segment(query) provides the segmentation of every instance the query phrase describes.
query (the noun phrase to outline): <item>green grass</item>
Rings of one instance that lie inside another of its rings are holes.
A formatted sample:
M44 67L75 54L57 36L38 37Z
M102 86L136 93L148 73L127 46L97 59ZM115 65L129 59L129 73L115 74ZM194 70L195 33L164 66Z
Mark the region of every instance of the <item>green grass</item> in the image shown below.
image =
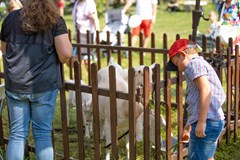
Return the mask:
M162 4L158 6L157 20L152 30L155 35L156 41L156 48L162 48L163 44L162 39L163 34L166 33L168 36L168 43L169 45L173 43L175 39L176 34L180 34L181 37L187 38L192 32L192 12L165 12L166 4ZM239 151L240 147L240 143L239 142L235 144L233 142L228 146L223 142L221 147L217 150L215 158L217 160L235 160L239 159L240 155ZM77 138L76 134L70 134L69 136L71 156L77 158ZM60 103L58 98L56 109L54 123L54 128L61 129L61 120ZM56 151L61 153L63 151L62 140L62 136L61 132L55 132L55 139ZM66 9L64 18L66 21L67 27L72 30L72 34L74 34L74 29L71 16L71 9ZM177 136L177 110L173 108L172 113L172 120L173 134ZM125 140L123 139L119 141L119 156L121 160L126 159L125 154ZM198 30L203 33L206 33L208 29L210 23L205 21L201 19ZM137 143L137 160L143 160L143 143ZM71 109L70 110L71 119L70 124L70 128L76 128L75 114L75 110ZM8 130L8 120L6 117L7 113L5 108L3 111L4 119L5 136L9 135ZM214 9L214 4L210 4L204 7L205 15L208 15L209 11ZM93 159L93 150L88 147L86 150L87 159ZM103 16L99 16L101 29L105 26L105 21ZM83 70L83 80L87 83L86 69L82 68ZM150 64L150 59L148 55L144 57L146 64ZM134 14L136 9L132 6L128 13L129 14ZM123 59L122 65L127 68L127 59ZM133 54L133 59L138 59L137 53ZM134 60L133 66L138 65L138 60ZM33 160L35 159L33 154L31 154L29 159ZM66 66L66 77L68 77L69 73ZM29 143L33 144L32 138L29 138ZM157 62L163 57L159 56ZM102 65L106 65L105 59ZM163 106L163 113L165 112L165 108ZM165 133L161 136L164 138ZM102 146L105 144L103 142ZM102 152L105 150L103 148Z
M175 35L180 33L181 37L189 38L188 37L192 32L192 13L190 12L169 12L165 11L166 5L167 4L160 4L162 5L158 5L157 13L157 17L155 25L153 27L152 32L155 34L157 47L162 48L162 36L165 32L168 36L168 41L172 43L175 39ZM64 17L66 21L67 25L67 27L73 31L74 31L74 27L72 21L70 12L71 12L68 8L65 12L65 16ZM203 33L206 33L210 24L210 23L201 19L199 25L199 31ZM214 4L210 4L204 7L204 12L207 16L209 11L214 9ZM105 25L105 21L104 16L99 16L100 22L100 26L102 30ZM127 13L127 15L134 14L135 14L135 8L131 7Z

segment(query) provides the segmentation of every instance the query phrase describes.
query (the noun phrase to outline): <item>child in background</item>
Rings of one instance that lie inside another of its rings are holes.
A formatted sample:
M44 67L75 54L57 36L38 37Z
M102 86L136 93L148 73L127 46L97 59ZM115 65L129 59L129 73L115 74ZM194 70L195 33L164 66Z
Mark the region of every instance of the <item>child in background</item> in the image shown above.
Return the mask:
M181 39L174 42L169 51L169 56L170 60L167 65L167 70L172 71L183 71L186 78L187 85L188 85L186 93L187 93L186 101L188 104L187 112L188 110L188 119L184 129L183 140L186 140L186 134L189 138L190 133L189 149L188 156L189 160L213 160L217 145L218 139L224 126L224 115L223 111L221 107L225 100L226 96L220 81L215 71L211 65L200 56L198 54L197 49L198 45L195 43L187 39Z
M123 13L127 13L125 12L132 6L135 1L136 3L136 15L140 16L142 20L141 24L138 26L132 29L132 46L135 46L136 43L138 39L137 39L142 29L144 32L144 36L143 47L146 48L148 47L148 43L151 35L151 29L155 23L156 22L157 10L157 5L158 1L156 0L126 0L126 3L123 9L122 10Z
M59 15L63 17L64 16L64 12L65 2L64 0L57 0L57 6L59 10Z
M208 29L208 34L204 35L207 37L211 37L212 39L216 39L216 38L218 35L219 25L217 16L216 12L212 11L210 11L209 14L209 19L211 23L210 26L209 31Z

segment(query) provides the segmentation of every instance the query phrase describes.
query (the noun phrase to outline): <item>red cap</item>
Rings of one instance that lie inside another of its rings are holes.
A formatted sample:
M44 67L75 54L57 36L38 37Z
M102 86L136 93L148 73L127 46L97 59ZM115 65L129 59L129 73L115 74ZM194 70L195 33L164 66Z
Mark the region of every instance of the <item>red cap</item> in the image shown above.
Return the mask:
M171 59L174 56L180 52L181 52L186 49L189 48L196 48L197 46L197 44L192 41L191 41L187 39L180 39L176 41L175 41L171 47L170 46L169 53L169 58ZM177 66L174 65L171 61L170 59L169 61L167 65L167 70L172 71L176 71L178 70Z
M178 53L182 51L187 48L195 48L196 46L197 45L193 42L187 39L180 39L176 41L175 41L169 50L169 58L171 58L177 54Z

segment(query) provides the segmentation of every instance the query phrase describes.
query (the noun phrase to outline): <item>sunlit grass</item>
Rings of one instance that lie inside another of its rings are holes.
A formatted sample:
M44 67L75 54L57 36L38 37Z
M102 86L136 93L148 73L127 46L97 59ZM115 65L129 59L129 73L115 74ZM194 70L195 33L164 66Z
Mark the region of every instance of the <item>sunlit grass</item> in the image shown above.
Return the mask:
M180 34L181 37L187 38L192 32L192 12L165 12L166 4L162 3L162 4L158 6L158 11L156 24L154 25L152 30L155 35L156 41L156 48L162 48L163 44L162 37L165 32L168 36L168 48L174 42L176 34ZM238 143L228 146L223 143L223 145L217 151L215 158L222 160L226 159L231 160L235 160L239 159L240 155L238 151L240 148L240 144ZM74 132L69 135L70 147L70 153L71 157L78 158L77 148L76 119L75 110L71 108L70 111L70 127ZM56 108L54 123L54 128L59 130L62 128L61 119L60 103L58 97ZM54 135L56 151L59 153L63 153L62 133L58 131L55 131ZM172 120L172 125L173 129L172 131L175 137L177 134L177 108L172 108L171 116ZM72 36L74 33L74 28L71 16L71 10L67 9L65 13L64 20L65 18L67 26L72 32ZM119 159L122 160L126 159L125 139L124 138L119 141ZM9 128L7 116L6 107L3 111L4 119L4 131L5 137L8 137L9 133L8 127ZM206 33L209 26L209 22L201 20L198 28L201 33ZM137 143L137 160L143 160L143 143ZM93 149L87 146L86 150L86 159L93 159ZM139 66L139 57L138 53L133 53L133 66ZM87 83L87 70L83 64L82 69L83 80ZM205 11L206 16L210 10L214 9L214 4L210 4L204 7ZM144 62L146 65L150 65L150 56L148 53L144 58ZM122 66L127 69L128 65L128 61L126 58L122 60ZM156 57L156 62L162 66L162 55ZM101 30L105 25L105 21L103 16L100 17ZM69 71L67 65L65 68L65 79L69 79ZM127 14L134 14L136 8L132 7ZM101 63L104 67L107 65L106 58L103 58ZM175 100L175 86L173 86L172 95ZM164 117L166 110L164 106L162 106L162 113ZM33 160L35 159L34 155L30 153L30 159ZM92 146L93 143L92 140L85 144ZM29 143L32 144L34 143L31 137L29 139ZM165 134L163 130L162 135L163 139L165 139ZM113 53L113 56L116 60L117 54ZM125 44L127 44L127 36L125 36ZM104 156L104 149L102 149L103 158ZM102 146L106 145L102 141ZM0 151L2 152L3 156L5 152ZM160 73L163 74L163 72ZM160 98L163 99L163 97Z

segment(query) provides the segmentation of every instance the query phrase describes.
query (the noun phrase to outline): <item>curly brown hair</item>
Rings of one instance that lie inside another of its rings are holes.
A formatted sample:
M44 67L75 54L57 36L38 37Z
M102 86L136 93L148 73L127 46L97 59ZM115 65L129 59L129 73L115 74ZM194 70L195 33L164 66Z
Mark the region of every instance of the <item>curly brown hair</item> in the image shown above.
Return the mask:
M21 11L20 10L21 16L22 24L21 26L24 32L25 32L28 34L32 34L36 33L43 32L47 29L51 28L57 23L58 17L59 16L57 10L56 3L53 1L55 0L26 0L23 5L23 7Z

